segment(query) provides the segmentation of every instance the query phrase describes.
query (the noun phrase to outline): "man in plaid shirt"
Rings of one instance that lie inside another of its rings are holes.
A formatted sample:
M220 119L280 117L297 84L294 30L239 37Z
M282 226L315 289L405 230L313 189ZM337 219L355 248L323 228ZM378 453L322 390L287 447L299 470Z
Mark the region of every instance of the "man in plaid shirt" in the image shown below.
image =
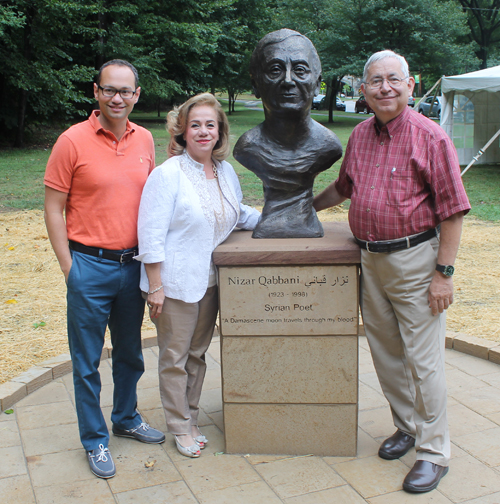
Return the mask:
M459 245L463 219L470 207L461 179L456 151L450 139L438 125L407 107L408 97L413 93L414 84L405 58L391 51L381 51L371 56L365 66L361 89L376 116L358 124L350 137L338 179L314 199L314 207L318 211L341 203L350 197L349 222L356 241L361 246L361 306L366 333L380 384L389 402L397 431L380 445L379 456L389 460L401 458L415 445L417 461L402 483L407 492L427 492L437 487L441 478L447 473L450 456L450 442L446 411L446 389L444 365L445 333L445 311L453 302L453 266Z

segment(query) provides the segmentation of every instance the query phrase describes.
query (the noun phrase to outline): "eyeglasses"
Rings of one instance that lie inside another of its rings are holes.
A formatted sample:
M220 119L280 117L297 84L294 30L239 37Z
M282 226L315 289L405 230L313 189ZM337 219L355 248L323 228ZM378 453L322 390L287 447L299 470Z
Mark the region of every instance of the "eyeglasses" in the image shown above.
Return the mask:
M102 87L98 84L98 90L99 88L102 92L103 96L108 97L114 97L117 93L124 99L130 99L136 94L136 90L118 90L114 88L108 87Z
M407 80L409 77L400 78L396 77L390 77L386 79L382 78L375 78L370 81L365 83L369 88L373 90L378 89L382 87L384 81L387 81L391 88L397 88L401 86L403 82Z

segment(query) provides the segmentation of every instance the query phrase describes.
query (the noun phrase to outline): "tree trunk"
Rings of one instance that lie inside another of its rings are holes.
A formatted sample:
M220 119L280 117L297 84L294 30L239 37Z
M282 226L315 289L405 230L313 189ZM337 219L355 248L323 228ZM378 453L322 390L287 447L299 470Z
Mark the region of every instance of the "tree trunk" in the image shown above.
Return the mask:
M336 98L338 90L339 84L341 81L341 79L333 78L332 79L329 85L327 83L328 89L327 95L328 101L328 123L334 123L333 114L333 107L336 102Z
M17 115L17 129L14 147L24 147L24 137L25 119L28 95L28 90L21 89L19 97ZM31 34L33 22L36 13L35 9L32 5L26 12L26 22L23 34L23 42L24 46L23 51L25 60L27 64L31 64Z
M18 106L18 120L16 136L14 147L20 148L24 147L24 135L25 121L26 109L27 105L28 91L24 90L20 90L20 96Z
M477 52L476 50L476 55L481 61L480 69L486 69L487 67L487 62L488 52L486 47L480 47L480 48Z
M100 69L105 62L105 51L106 39L103 33L107 33L106 13L100 12L98 14L98 26L101 34L98 38L99 51L96 55L96 69Z
M157 108L158 118L162 117L161 116L161 98L158 98L158 103Z
M232 115L232 111L234 110L233 100L234 102L234 93L230 90L228 90L228 115Z

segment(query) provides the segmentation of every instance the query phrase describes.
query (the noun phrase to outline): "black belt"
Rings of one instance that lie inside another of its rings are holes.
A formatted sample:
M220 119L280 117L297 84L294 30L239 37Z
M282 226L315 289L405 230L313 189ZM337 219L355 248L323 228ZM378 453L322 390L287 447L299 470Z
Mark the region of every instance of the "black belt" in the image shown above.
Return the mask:
M96 257L101 257L105 259L116 261L122 263L127 263L133 260L133 257L138 254L138 249L136 248L129 250L126 252L116 251L112 251L95 247L90 247L74 241L69 240L69 248L73 250L84 254L89 255Z
M376 241L370 242L357 239L359 238L354 237L357 244L362 248L373 253L389 253L410 248L429 240L437 236L437 230L434 228L416 235L396 240L386 241Z

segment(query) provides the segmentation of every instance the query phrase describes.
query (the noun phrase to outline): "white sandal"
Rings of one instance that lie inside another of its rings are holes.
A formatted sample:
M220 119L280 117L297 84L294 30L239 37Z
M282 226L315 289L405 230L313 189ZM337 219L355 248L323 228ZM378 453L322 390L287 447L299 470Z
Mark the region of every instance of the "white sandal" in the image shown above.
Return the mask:
M206 437L204 435L200 434L199 436L195 437L194 438L194 439L196 443L202 451L205 448L208 443L208 441Z
M174 436L176 444L176 446L179 452L180 453L185 456L191 458L195 458L199 457L201 453L199 445L196 442L194 445L187 447L182 446L177 438L177 436Z

